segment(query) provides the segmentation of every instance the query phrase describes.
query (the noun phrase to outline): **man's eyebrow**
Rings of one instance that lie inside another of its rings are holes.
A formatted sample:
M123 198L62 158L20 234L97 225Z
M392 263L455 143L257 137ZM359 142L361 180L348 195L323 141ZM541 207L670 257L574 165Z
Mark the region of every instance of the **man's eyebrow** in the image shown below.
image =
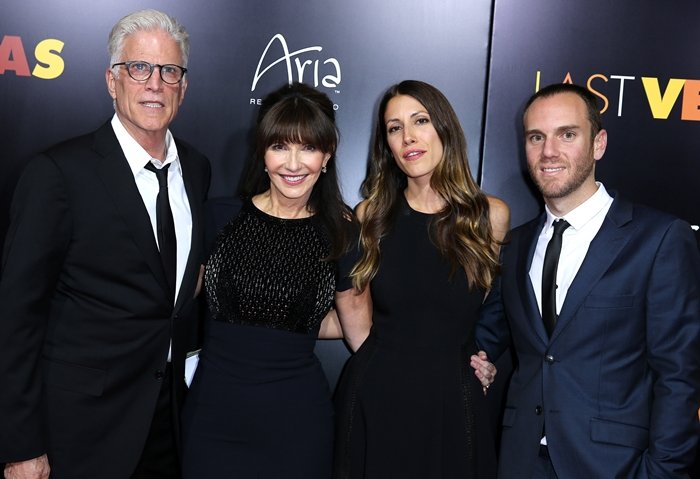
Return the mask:
M578 125L572 124L570 125L564 125L556 128L555 132L558 133L569 130L581 130L582 127ZM540 129L536 128L533 129L525 130L524 134L526 135L535 134L543 134L543 133Z

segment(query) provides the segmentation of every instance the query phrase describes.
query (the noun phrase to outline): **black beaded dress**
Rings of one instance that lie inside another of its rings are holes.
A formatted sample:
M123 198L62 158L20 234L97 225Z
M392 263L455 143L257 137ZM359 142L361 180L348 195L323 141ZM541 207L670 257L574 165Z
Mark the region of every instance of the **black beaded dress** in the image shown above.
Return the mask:
M206 267L205 286L211 317L208 322L198 368L187 398L183 414L183 474L185 478L277 479L281 478L328 479L331 475L333 428L333 410L327 380L313 351L320 324L332 305L337 284L338 263L320 260L329 252L327 236L314 218L284 219L270 216L259 210L248 200L237 215L223 229Z
M496 465L495 448L482 388L469 364L471 355L477 350L474 339L474 330L484 290L469 290L465 272L458 270L450 280L450 265L441 256L429 237L429 227L432 216L411 210L402 194L395 224L391 231L381 242L381 262L378 273L371 283L373 303L373 326L369 337L349 361L336 391L336 412L338 419L334 473L335 479L494 479Z

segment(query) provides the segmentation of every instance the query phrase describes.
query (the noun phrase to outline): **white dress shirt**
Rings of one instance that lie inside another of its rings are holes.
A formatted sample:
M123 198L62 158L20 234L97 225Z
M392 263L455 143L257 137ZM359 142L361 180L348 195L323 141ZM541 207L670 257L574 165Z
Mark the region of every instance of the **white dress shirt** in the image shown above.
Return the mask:
M557 269L556 312L559 313L564 302L568 291L587 253L591 242L598 232L614 199L608 193L602 183L597 183L598 189L590 198L563 217L571 225L563 232L561 253ZM553 215L545 205L547 219L544 226L539 235L529 274L540 311L542 310L542 272L544 257L547 245L553 234L553 222L559 218Z
M182 176L182 170L176 146L170 131L166 132L166 160L162 163L148 154L127 131L115 113L112 119L111 124L134 176L135 182L150 218L155 240L157 245L157 224L156 201L159 190L158 180L154 173L144 168L150 160L158 169L167 164L172 164L168 171L168 187L169 201L173 215L177 246L175 301L179 292L190 250L191 244L192 225L191 212Z

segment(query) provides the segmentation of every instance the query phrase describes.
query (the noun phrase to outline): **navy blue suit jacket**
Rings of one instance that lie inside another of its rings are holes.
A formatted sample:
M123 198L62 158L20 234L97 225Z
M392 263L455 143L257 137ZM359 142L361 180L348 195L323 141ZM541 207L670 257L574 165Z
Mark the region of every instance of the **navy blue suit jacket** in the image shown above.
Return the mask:
M698 437L698 410L700 402L700 256L689 224L657 211L637 205L616 197L568 292L551 339L545 331L528 272L545 215L513 230L502 250L502 274L484 303L482 318L477 327L477 342L494 359L512 342L518 361L510 384L503 418L499 478L530 478L545 426L551 459L559 478L684 478L693 459Z

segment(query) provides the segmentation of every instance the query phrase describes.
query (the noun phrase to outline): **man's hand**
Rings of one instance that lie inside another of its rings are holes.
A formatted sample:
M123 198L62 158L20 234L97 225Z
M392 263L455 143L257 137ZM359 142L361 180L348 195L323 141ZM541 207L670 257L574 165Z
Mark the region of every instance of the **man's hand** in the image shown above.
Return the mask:
M496 374L497 374L497 369L494 364L488 361L487 354L483 351L479 351L476 355L472 355L470 365L475 370L475 374L482 384L484 394L486 395L488 389L493 382Z
M50 469L47 455L45 454L39 457L21 462L7 463L4 469L4 475L5 479L49 479Z

